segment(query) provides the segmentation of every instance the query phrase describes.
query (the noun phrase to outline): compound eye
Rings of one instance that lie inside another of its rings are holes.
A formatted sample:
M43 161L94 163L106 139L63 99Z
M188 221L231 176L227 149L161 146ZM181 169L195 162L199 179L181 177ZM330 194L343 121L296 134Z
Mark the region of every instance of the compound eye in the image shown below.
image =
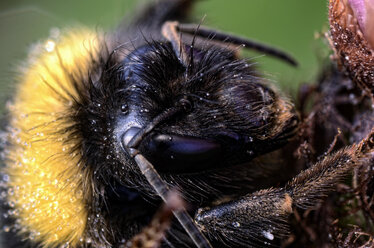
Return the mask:
M176 135L154 134L147 141L143 143L140 149L147 159L149 159L159 171L175 173L190 173L203 171L216 166L221 161L223 152L220 144L212 140L203 139L192 137Z

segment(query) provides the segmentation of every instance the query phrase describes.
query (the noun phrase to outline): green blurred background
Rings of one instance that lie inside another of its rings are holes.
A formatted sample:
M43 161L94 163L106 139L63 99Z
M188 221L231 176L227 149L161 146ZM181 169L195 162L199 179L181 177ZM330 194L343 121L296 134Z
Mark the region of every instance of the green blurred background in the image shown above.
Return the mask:
M267 77L276 81L279 86L293 94L300 83L313 81L318 70L317 56L326 53L326 49L322 49L322 42L315 39L316 33L326 29L327 24L327 0L231 0L199 0L196 5L193 14L197 23L206 13L206 18L204 24L213 27L251 38L273 45L291 53L300 63L299 68L293 68L279 61L260 56L257 61ZM0 0L0 9L0 113L3 113L3 107L7 99L11 98L11 93L15 86L13 78L17 75L17 68L25 58L29 47L34 43L48 36L52 27L71 27L78 24L82 24L97 28L114 29L125 14L131 15L136 5L143 4L148 0L137 1L131 0L93 0L87 1L67 0L61 1L39 0ZM259 54L248 53L247 56L258 56Z

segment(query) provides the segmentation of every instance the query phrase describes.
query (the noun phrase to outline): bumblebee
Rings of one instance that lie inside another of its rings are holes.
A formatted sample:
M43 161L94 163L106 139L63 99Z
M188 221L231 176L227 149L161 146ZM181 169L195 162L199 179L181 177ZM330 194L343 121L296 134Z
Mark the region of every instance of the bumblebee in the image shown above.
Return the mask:
M37 51L23 72L13 103L9 108L10 116L4 149L6 166L3 170L4 236L11 247L155 247L144 242L135 246L134 238L148 225L171 189L176 189L187 204L172 212L176 217L157 245L165 247L259 247L279 245L289 233L288 218L296 208L308 209L314 207L352 168L365 162L367 154L372 153L373 139L371 131L357 143L332 153L304 170L291 179L283 173L283 163L275 160L299 130L300 117L291 101L260 76L253 64L248 60L240 57L240 50L246 48L254 49L294 65L294 59L285 53L274 48L199 25L183 23L193 0L164 0L149 5L127 26L109 34L83 28L69 31L54 40L49 40Z

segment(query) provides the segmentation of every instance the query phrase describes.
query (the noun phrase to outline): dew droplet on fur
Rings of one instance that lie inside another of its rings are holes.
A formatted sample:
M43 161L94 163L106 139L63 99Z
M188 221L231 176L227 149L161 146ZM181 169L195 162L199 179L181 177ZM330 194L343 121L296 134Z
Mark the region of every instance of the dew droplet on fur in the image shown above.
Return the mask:
M14 194L14 189L13 188L9 188L7 193L9 196L13 196Z
M60 248L69 248L70 247L70 243L68 242L66 242L66 243L60 246Z
M15 202L14 201L10 201L9 200L8 205L13 208L15 206Z
M35 234L34 232L31 232L29 236L30 241L31 240L34 240L36 235Z
M0 194L0 199L3 200L7 197L7 193L4 191L3 190Z
M238 222L233 222L232 225L233 226L237 228L241 226L242 225Z
M50 53L51 52L53 52L55 50L56 44L55 42L51 40L47 40L44 46L45 50Z
M262 232L263 236L269 240L273 240L274 239L274 235L272 234L270 230L268 231L264 231Z
M2 180L5 182L9 182L9 175L8 174L4 174L2 177Z
M4 225L3 228L4 233L5 232L9 232L10 231L10 227L8 225Z

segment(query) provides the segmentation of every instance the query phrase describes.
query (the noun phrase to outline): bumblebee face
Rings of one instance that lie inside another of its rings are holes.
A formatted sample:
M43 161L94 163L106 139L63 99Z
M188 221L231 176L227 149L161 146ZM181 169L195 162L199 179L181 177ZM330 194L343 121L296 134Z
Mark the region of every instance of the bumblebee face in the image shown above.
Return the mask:
M137 133L166 109L182 104L182 110L153 129L142 142L139 149L154 165L157 170L166 174L185 173L199 173L209 170L228 167L248 162L254 157L273 150L286 142L294 130L297 120L291 104L272 90L262 79L256 76L253 68L244 60L239 60L231 51L211 46L207 50L195 49L191 50L190 64L184 66L168 41L154 41L134 49L121 61L116 62L113 69L104 73L102 77L91 90L92 113L85 111L81 120L90 120L83 127L84 145L91 148L85 156L89 159L95 159L90 164L105 160L102 156L110 157L109 161L117 160L118 171L112 174L123 174L123 166L131 166L128 170L133 171L133 162L126 150L126 146ZM101 154L95 151L104 148L105 153ZM103 142L102 137L109 137L108 142ZM121 180L126 185L128 176ZM104 167L114 167L109 165Z
M292 106L287 104L260 78L255 75L254 68L243 60L236 58L233 52L215 47L210 47L205 49L191 48L188 65L183 65L173 49L171 43L155 41L132 51L124 60L120 74L124 84L119 90L119 98L124 99L126 105L116 121L115 133L119 144L124 139L126 144L136 133L136 129L140 129L165 110L180 104L184 105L183 110L174 117L167 120L155 128L141 144L140 150L156 167L159 171L184 173L189 172L200 172L208 169L225 167L249 161L254 157L274 149L287 140L296 123L296 117L292 110ZM285 126L277 126L279 116L287 121Z
M262 79L256 76L252 67L243 60L238 60L231 51L213 47L205 50L195 49L191 50L190 65L184 66L168 41L155 41L132 50L122 61L117 62L110 71L106 72L90 92L93 113L103 113L105 116L93 115L85 111L86 116L78 118L89 120L82 131L85 138L85 146L101 148L89 143L107 137L111 140L107 145L105 154L113 158L119 157L119 164L129 164L128 154L123 146L140 130L166 109L184 103L183 110L174 117L167 120L158 126L145 138L140 147L141 152L152 162L158 170L167 173L199 172L210 169L230 166L250 161L254 157L274 149L285 142L295 128L296 118L291 105L274 92ZM86 155L87 158L94 158L101 155L94 152ZM283 118L285 122L279 126L279 118ZM104 134L96 131L104 129Z

